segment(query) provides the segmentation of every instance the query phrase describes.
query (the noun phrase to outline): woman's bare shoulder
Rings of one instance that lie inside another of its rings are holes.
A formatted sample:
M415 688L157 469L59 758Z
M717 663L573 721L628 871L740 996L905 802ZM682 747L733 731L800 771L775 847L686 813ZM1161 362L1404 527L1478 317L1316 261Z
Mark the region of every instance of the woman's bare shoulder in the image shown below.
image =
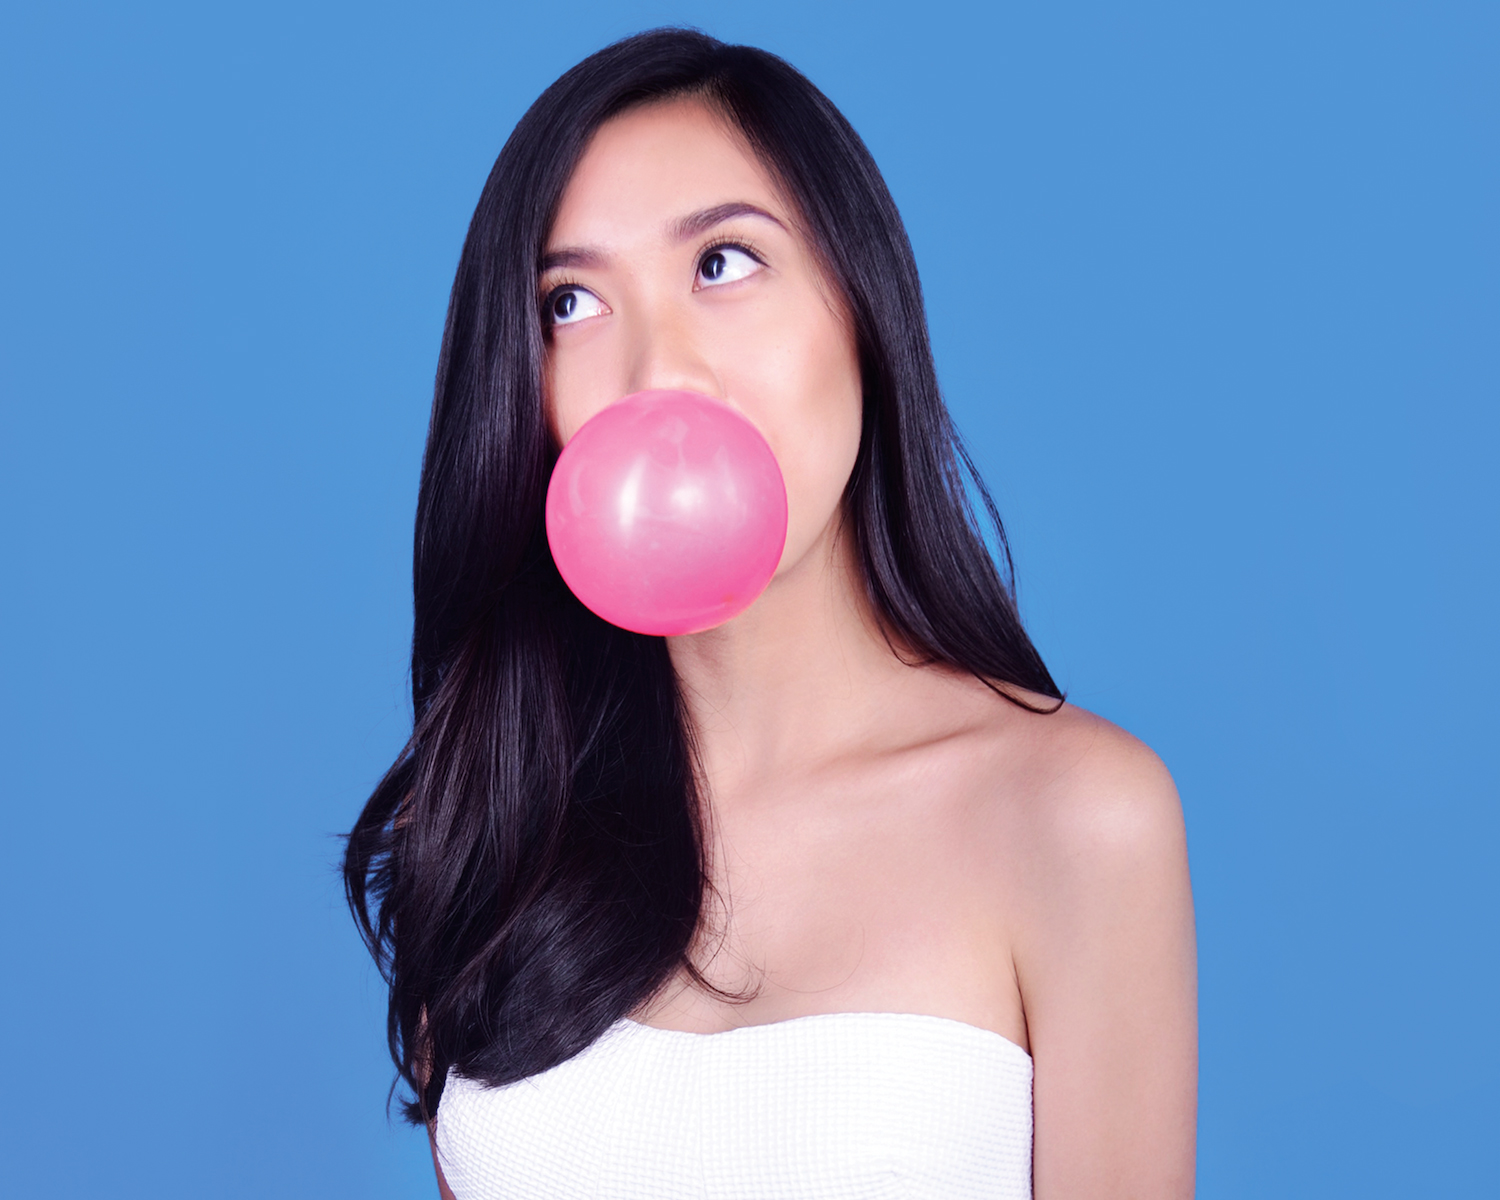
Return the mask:
M1150 872L1185 855L1182 813L1173 779L1159 757L1139 739L1107 720L1075 704L1012 688L1002 692L968 676L951 671L922 680L925 689L903 715L910 721L918 713L933 723L922 740L928 764L942 764L939 775L953 784L947 792L967 816L953 826L1010 892L1007 904L1023 900L1012 888L1024 887L1038 900L1066 898L1069 879L1085 883L1119 876L1122 871Z
M1010 870L1020 868L1050 890L1069 878L1094 879L1132 870L1146 870L1185 854L1182 810L1173 779L1159 757L1143 742L1107 720L1072 703L1061 704L1042 696L1019 692L1018 696L1034 713L998 697L974 730L982 746L983 777L979 780L981 825L991 830Z

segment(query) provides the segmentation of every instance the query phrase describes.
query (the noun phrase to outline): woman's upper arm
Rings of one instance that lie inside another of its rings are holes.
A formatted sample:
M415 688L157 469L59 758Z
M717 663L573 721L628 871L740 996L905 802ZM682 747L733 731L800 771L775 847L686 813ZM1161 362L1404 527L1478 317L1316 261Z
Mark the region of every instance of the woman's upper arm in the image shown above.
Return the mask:
M1025 919L1016 944L1016 962L1035 1067L1034 1183L1037 1200L1134 1197L1175 1200L1193 1196L1197 1068L1195 939L1183 820L1175 786L1155 755L1127 735L1099 721L1077 761L1042 795L1029 820Z
M430 1149L441 1200L456 1200L445 1179L439 1156L436 1135L436 1119L429 1119L427 1126ZM421 1049L416 1056L415 1069L418 1085L424 1089L430 1080L431 1072L430 1050ZM427 1028L427 1012L425 1004L420 1010L417 1025L418 1039L425 1039Z
M438 1154L436 1141L435 1126L429 1122L428 1127L429 1141L441 1200L457 1200L449 1187L444 1176Z

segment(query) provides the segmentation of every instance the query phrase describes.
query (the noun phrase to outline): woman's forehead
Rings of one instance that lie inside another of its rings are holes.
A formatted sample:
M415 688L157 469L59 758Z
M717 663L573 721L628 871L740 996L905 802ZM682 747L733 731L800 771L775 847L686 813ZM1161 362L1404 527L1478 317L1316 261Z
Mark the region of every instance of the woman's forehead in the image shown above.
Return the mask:
M671 239L694 214L737 203L766 212L785 222L785 206L767 171L739 132L705 102L694 98L680 98L632 108L602 125L588 144L565 190L549 238L548 251L564 245L605 244L651 238Z

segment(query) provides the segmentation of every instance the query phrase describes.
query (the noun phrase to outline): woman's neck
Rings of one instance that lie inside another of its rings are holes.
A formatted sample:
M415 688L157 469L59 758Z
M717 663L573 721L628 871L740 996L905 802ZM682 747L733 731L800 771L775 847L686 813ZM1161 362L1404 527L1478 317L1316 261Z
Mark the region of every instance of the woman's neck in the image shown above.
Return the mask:
M729 794L768 776L784 777L864 744L891 701L891 685L911 672L887 642L871 609L848 529L832 526L801 561L777 577L749 610L724 625L703 633L670 639L669 649L694 729L701 767L715 794Z

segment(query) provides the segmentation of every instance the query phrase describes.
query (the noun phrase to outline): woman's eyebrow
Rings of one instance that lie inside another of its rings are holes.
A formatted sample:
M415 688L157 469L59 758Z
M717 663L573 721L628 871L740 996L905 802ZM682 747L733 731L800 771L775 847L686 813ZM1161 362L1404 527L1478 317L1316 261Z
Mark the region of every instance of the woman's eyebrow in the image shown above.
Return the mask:
M539 274L558 267L597 268L603 265L606 257L602 252L590 247L562 247L543 254L539 264Z
M754 216L767 220L785 230L785 225L781 220L759 206L743 201L733 201L699 210L679 218L669 225L669 234L672 240L679 242L688 240L723 222L739 216ZM540 259L539 273L562 267L587 269L605 266L607 255L602 251L591 246L576 247L560 247L545 253Z
M674 241L684 241L699 235L718 224L738 216L755 216L768 220L784 229L784 224L776 217L767 211L749 202L734 201L699 210L680 218L671 225L670 234Z

